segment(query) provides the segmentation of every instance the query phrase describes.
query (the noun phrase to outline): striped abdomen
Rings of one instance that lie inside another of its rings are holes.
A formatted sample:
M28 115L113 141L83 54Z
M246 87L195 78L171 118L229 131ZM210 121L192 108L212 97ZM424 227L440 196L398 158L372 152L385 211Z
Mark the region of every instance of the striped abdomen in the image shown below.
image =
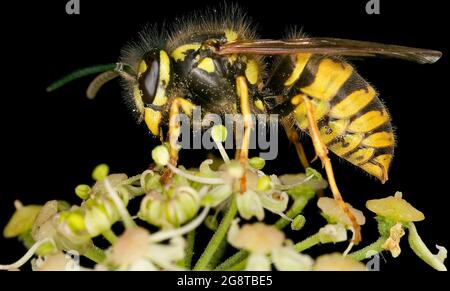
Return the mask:
M272 112L288 114L295 120L297 126L304 131L308 132L308 122L302 96L306 95L310 97L315 109L315 113L322 140L331 151L384 182L388 179L388 170L392 160L395 141L388 112L378 97L376 91L347 63L336 58L305 54L298 54L283 59L273 72L267 84L268 88L273 91L271 95L283 96L282 101L279 105L273 108Z

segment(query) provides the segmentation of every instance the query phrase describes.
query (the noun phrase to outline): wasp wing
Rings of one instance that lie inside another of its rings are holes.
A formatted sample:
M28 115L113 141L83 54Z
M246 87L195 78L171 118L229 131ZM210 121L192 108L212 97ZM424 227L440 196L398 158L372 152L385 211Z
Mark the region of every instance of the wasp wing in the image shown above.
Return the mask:
M333 38L297 38L299 39L276 40L268 39L240 40L225 44L217 49L217 53L222 55L242 53L245 54L270 55L278 55L302 53L308 53L330 55L365 57L381 56L397 58L417 62L423 64L430 64L435 62L443 55L439 51L378 43L372 42Z

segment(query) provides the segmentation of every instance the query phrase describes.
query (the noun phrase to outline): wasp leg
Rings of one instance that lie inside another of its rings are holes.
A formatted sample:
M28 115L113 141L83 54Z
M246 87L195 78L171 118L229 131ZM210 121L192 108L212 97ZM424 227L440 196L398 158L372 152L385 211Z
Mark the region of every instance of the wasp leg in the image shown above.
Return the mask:
M171 164L176 165L178 158L179 145L177 145L177 141L181 132L180 121L177 119L180 113L180 109L189 116L191 116L194 106L191 102L181 97L177 97L173 99L170 105L169 114L169 129L168 133L170 149L170 160Z
M244 132L241 147L239 153L239 159L241 164L246 168L248 158L248 154L250 138L251 131L252 125L252 120L248 92L247 79L243 76L236 77L237 96L238 95L240 99L240 109L243 116L244 126ZM242 193L246 191L246 175L243 175L240 182L240 190Z
M316 121L314 109L308 97L304 96L303 98L305 103L306 110L309 126L309 130L314 146L315 152L322 162L322 164L325 168L328 179L329 184L334 198L337 202L346 215L350 220L352 224L354 234L352 239L352 243L355 244L359 243L361 240L361 229L355 217L347 205L344 201L340 192L338 188L335 180L331 162L327 154L328 150L322 141L320 135Z
M191 117L194 106L192 103L185 99L180 97L175 97L171 102L169 109L169 128L168 133L169 145L170 163L175 166L177 165L178 157L179 145L177 145L177 141L181 131L180 123L178 119L177 119L180 113L180 108L184 112ZM167 184L172 176L172 172L167 168L161 177L159 181L163 184Z
M291 143L294 144L297 154L301 163L304 168L305 169L309 167L309 163L307 158L303 147L300 141L300 137L296 129L292 127L287 117L281 120L282 124L288 138Z

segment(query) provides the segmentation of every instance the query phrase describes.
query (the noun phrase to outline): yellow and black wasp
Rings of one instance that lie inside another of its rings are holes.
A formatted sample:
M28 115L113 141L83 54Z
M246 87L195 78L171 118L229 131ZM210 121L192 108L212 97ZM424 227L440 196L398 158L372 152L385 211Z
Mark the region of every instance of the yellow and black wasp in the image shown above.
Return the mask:
M387 56L427 64L436 62L442 54L438 51L335 38L311 38L294 34L283 40L257 39L256 34L242 13L234 8L220 16L210 10L205 16L177 22L170 33L162 33L153 28L147 28L139 34L138 39L123 47L119 63L82 69L55 83L49 87L49 92L75 78L94 73L102 72L89 86L87 95L92 97L104 83L117 76L122 78L126 99L132 106L140 121L144 121L153 135L162 136L161 125L169 124L169 137L176 136L177 126L170 117L181 111L189 114L194 106L200 105L203 112L218 113L240 113L247 117L253 113L279 114L290 140L294 142L303 165L308 164L299 141L298 132L306 132L311 136L317 156L322 160L334 197L352 221L355 232L354 242L360 241L359 226L343 201L335 182L331 165L327 154L329 150L384 182L388 179L388 172L393 156L395 140L388 111L378 97L376 90L341 57ZM246 163L248 143L244 133L243 145L239 156L242 162ZM267 67L264 57L278 55L278 60ZM175 149L172 153L172 163L176 163L177 155ZM246 119L246 134L251 126L250 119ZM245 180L241 185L245 190Z

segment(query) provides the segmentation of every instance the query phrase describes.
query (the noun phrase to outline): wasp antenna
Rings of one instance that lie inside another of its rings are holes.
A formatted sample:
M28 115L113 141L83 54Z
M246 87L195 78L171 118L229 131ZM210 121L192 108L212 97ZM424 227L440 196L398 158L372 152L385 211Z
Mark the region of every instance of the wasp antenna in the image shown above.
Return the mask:
M108 71L102 73L95 78L89 85L87 89L86 94L89 99L94 99L99 91L103 85L119 76L119 73L115 71Z
M83 77L91 75L105 72L110 71L115 71L117 67L117 66L118 65L116 63L108 64L97 65L76 70L70 73L64 77L56 81L47 87L45 91L50 92L54 91L70 82Z

